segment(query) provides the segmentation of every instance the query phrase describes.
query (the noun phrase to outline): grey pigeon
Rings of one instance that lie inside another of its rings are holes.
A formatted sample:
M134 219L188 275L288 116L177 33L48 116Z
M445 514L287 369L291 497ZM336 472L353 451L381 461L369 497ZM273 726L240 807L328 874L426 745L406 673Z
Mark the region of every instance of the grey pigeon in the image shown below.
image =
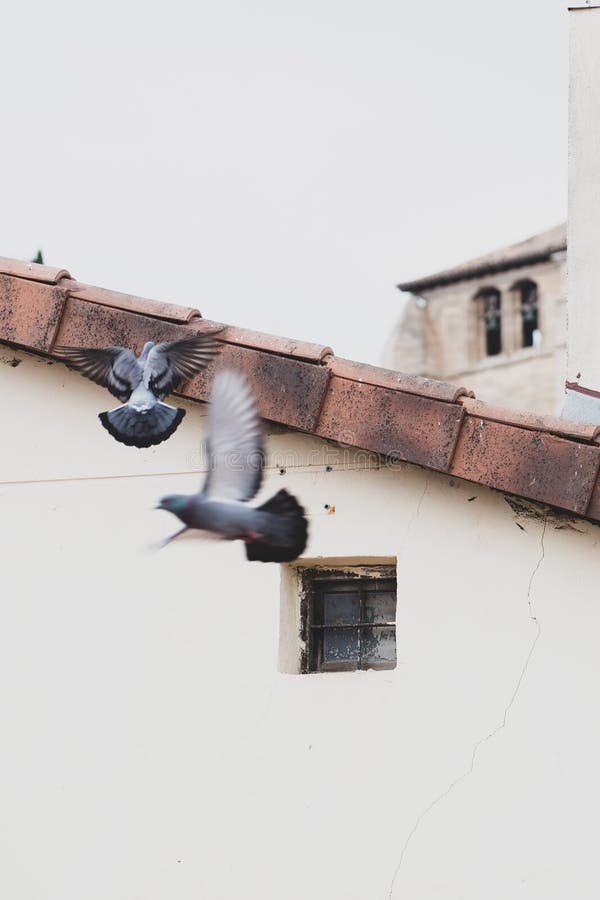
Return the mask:
M245 541L247 560L269 562L286 562L294 560L304 551L307 540L307 522L303 509L294 496L285 489L281 490L259 507L251 507L247 503L258 491L262 480L264 457L261 421L248 386L243 376L235 370L226 369L217 373L212 386L207 435L208 471L203 487L198 493L190 495L170 495L162 498L157 508L169 511L180 519L184 526L164 543L182 535L189 536L196 530L214 538Z
M202 334L176 341L159 343L147 342L139 358L129 349L121 347L110 347L103 349L56 346L53 351L69 366L96 383L105 387L120 400L122 405L98 415L102 424L116 440L129 446L144 448L161 443L174 433L185 414L185 410L162 402L163 398L192 377L218 353L221 345L213 337L214 332L208 335Z

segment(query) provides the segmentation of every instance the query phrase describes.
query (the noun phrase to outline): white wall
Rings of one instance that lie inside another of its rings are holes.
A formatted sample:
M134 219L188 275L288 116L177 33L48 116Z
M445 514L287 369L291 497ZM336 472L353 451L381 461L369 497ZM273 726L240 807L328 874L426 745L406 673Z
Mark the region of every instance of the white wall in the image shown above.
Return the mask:
M600 355L598 351L598 336L600 332L600 255L598 251L598 236L600 232L600 8L581 8L570 11L569 159L568 308L568 346L567 379L600 391Z
M0 393L3 405L0 664L1 706L0 778L1 892L12 900L233 900L316 900L597 898L595 812L600 802L598 671L598 527L581 521L559 530L550 522L516 517L502 495L410 466L355 471L342 463L328 474L321 463L306 466L311 451L329 446L308 436L280 433L270 438L269 449L297 450L299 465L269 471L262 497L285 485L295 491L310 512L310 557L392 556L398 559L398 668L393 671L294 676L278 672L280 568L245 562L241 545L182 543L156 555L145 548L176 524L166 513L150 510L162 493L195 489L199 474L189 472L201 434L203 409L195 405L169 443L145 452L120 446L103 431L95 416L112 402L107 394L61 367L0 348L0 359L24 359L18 367L0 363Z

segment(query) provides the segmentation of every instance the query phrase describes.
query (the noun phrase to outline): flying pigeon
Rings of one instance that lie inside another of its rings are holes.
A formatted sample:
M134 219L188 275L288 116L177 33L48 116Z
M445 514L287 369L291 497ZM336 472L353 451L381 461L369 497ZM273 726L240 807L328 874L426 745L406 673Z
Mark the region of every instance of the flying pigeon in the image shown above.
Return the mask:
M307 521L302 507L293 495L283 488L258 508L246 504L258 492L262 479L264 458L262 428L250 390L243 376L235 370L225 369L217 373L213 383L208 418L207 452L208 456L208 473L201 491L191 495L170 495L162 498L157 508L169 511L180 519L184 527L166 540L165 544L185 533L228 540L244 540L248 561L285 562L294 560L304 551L307 540Z
M175 341L155 344L151 341L146 343L140 356L136 357L130 349L119 347L101 349L57 346L53 350L69 367L106 388L121 401L121 405L112 410L98 414L102 424L117 441L130 446L144 448L161 443L174 433L185 414L185 410L162 402L165 397L194 375L200 368L205 367L218 352L221 345L213 338L213 334L201 334Z

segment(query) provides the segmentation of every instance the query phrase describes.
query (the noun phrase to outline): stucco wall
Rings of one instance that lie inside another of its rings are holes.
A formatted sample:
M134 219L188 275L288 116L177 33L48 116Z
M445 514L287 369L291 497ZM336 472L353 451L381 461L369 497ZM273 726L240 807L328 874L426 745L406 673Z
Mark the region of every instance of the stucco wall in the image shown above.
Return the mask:
M151 508L162 493L194 489L204 409L195 405L169 443L145 452L121 447L102 430L95 415L112 402L106 393L63 368L1 348L0 393L3 399L0 671L2 690L1 794L2 894L12 900L180 900L252 898L263 900L317 900L594 898L598 896L595 814L600 799L598 673L598 528L582 521L562 526L516 514L502 495L410 466L354 469L356 459L306 435L271 434L268 450L285 452L285 476L273 456L262 497L285 485L298 494L310 513L310 557L398 558L398 666L394 671L308 675L278 672L282 570L277 566L245 563L240 545L183 543L154 554L146 547L173 529L172 518Z
M598 236L600 228L600 55L600 8L573 9L569 15L570 35L569 121L569 215L568 230L569 252L569 332L568 379L600 391L600 358L598 352L598 335L600 331L600 307L598 300L600 289L600 265L598 251Z

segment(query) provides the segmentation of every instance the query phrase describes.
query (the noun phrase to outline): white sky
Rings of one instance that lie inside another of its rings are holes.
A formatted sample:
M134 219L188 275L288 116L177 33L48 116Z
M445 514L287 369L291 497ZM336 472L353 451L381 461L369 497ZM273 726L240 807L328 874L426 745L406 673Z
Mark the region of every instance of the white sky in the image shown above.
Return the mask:
M413 0L219 0L154 4L65 2L31 3L13 1L13 10L3 7L1 52L3 189L0 219L0 255L27 258L41 246L48 264L64 266L81 281L199 307L205 317L331 345L337 354L376 363L401 303L395 283L452 264L550 227L566 217L567 15L565 0Z

